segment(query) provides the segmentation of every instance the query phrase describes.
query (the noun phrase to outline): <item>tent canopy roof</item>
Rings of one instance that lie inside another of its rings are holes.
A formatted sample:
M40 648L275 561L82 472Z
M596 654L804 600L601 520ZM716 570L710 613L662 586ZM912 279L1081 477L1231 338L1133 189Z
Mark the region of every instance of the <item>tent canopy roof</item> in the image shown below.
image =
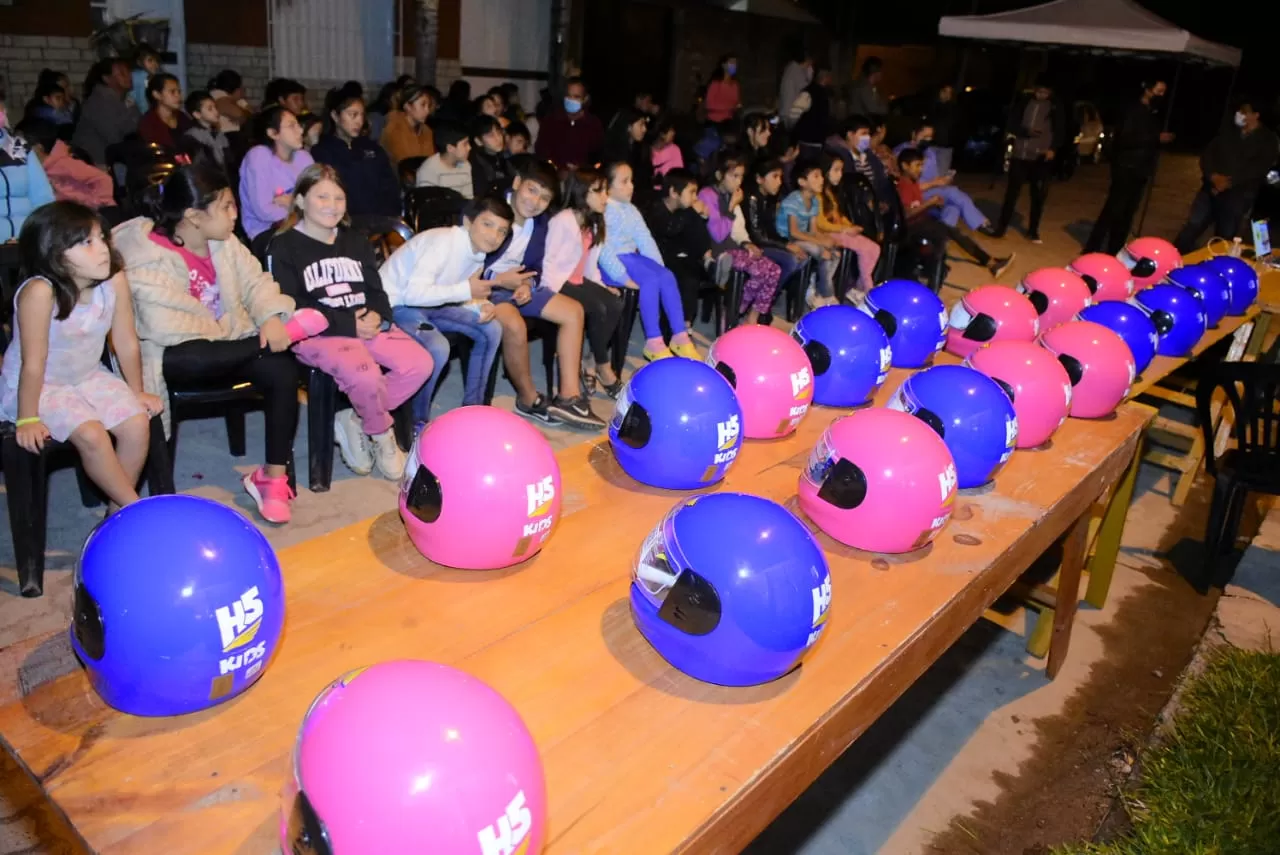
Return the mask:
M1217 64L1239 66L1241 54L1239 49L1205 40L1157 16L1131 0L1055 0L1045 4L996 14L942 17L938 33L954 38L1077 47L1102 52L1145 54L1177 54Z

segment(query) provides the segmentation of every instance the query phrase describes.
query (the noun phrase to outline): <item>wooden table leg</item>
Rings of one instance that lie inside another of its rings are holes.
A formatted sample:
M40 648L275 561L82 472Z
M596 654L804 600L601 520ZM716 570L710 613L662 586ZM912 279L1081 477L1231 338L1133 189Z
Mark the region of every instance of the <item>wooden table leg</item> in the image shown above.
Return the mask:
M1127 514L1131 503L1136 481L1144 457L1145 433L1138 438L1133 459L1108 503L1095 543L1093 553L1088 562L1089 579L1084 600L1096 608L1103 608L1107 600L1114 573L1117 558L1121 547Z
M1247 361L1255 361L1263 349L1271 320L1271 314L1264 311L1255 320L1252 332L1245 348L1244 357Z
M1086 555L1089 515L1086 511L1074 524L1065 539L1062 563L1057 586L1057 607L1054 613L1052 638L1045 673L1049 679L1055 678L1066 658L1079 597L1079 584Z

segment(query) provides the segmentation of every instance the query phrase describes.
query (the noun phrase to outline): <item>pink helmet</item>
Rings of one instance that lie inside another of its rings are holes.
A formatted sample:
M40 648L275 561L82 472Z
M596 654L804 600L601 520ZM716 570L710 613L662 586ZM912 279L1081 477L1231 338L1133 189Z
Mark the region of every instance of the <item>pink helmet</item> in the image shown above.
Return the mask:
M1151 237L1141 237L1131 240L1123 250L1116 257L1130 272L1135 284L1135 292L1143 289L1162 280L1171 270L1182 266L1182 259L1180 254L1172 244L1163 239Z
M922 420L899 410L876 408L856 412L833 423L815 446L798 486L799 507L827 534L841 543L871 552L902 553L921 548L932 540L951 517L957 486L957 475L952 455L942 438Z
M1072 386L1065 367L1049 352L1034 342L994 342L978 350L966 360L967 364L997 381L1013 401L1018 423L1017 449L1033 448L1044 444L1067 418L1072 398Z
M1039 317L1034 305L1027 297L1011 288L993 284L979 287L966 293L950 309L945 350L959 357L967 357L986 342L1005 340L1034 341L1039 331Z
M1102 253L1089 253L1076 258L1066 269L1080 276L1091 290L1094 302L1128 300L1134 293L1134 283L1129 271L1116 257Z
M801 345L784 332L771 326L748 325L737 327L716 339L709 350L706 361L728 379L736 391L744 415L743 434L747 439L771 439L792 433L806 413L813 398L813 374L810 361Z
M1079 418L1102 418L1112 413L1128 394L1136 375L1136 366L1132 351L1118 334L1101 324L1087 321L1071 321L1047 332L1040 338L1040 344L1057 358L1065 369L1072 384L1071 416Z
M284 787L280 834L283 851L335 855L380 855L391 852L427 852L451 855L498 852L537 855L546 840L546 799L544 775L534 740L515 709L486 683L452 667L419 660L395 660L352 671L330 684L313 702L302 723L293 754L292 772Z
M1046 331L1073 318L1091 303L1091 292L1086 282L1078 275L1064 268L1042 268L1029 273L1018 286L1018 290L1028 296L1040 316L1040 332Z
M515 414L490 406L467 406L447 412L427 425L413 445L401 483L399 507L411 541L426 558L447 567L481 570L501 568L524 561L537 553L551 534L560 513L560 468L551 447L541 433Z

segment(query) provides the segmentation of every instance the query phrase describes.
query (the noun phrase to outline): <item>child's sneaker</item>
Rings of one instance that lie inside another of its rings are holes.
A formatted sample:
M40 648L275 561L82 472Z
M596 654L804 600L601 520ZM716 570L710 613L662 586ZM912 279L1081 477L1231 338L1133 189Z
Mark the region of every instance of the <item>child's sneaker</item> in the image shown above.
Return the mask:
M294 497L294 493L289 486L288 478L284 476L271 478L266 475L264 468L260 467L252 473L244 477L243 484L246 491L255 501L259 515L270 524L285 524L291 520L291 502Z
M362 476L370 474L375 463L374 454L359 418L351 408L336 413L334 425L335 442L339 448L343 462L353 473Z
M295 343L322 333L329 327L329 321L320 311L310 308L303 308L294 312L290 320L285 323L285 328L289 335L291 342Z
M383 433L369 437L373 448L373 456L379 473L388 480L397 481L402 477L406 465L407 455L400 447L395 437L394 429L389 429Z
M651 362L662 359L670 358L674 355L671 350L666 348L656 351L650 350L647 346L642 349L642 357L645 362Z

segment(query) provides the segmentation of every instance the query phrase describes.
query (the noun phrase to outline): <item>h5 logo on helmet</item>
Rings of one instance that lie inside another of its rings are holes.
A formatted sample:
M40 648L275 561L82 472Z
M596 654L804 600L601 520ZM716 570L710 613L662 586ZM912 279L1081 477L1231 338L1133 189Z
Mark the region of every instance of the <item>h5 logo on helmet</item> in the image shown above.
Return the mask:
M802 397L802 393L812 383L810 370L806 367L790 375L791 384L794 398L798 399Z
M244 592L239 599L228 606L218 607L215 611L215 616L219 629L224 653L250 644L257 632L265 610L256 585Z
M546 476L538 482L526 485L528 504L527 514L529 518L540 516L548 511L556 494L553 476Z
M532 813L526 805L524 791L519 791L507 806L504 814L493 823L480 831L477 836L482 855L513 855L524 852L527 847L523 845L532 828L533 820Z
M952 499L954 494L958 487L958 477L954 465L948 465L945 471L938 475L942 503L946 504Z
M731 449L738 439L740 435L740 425L738 415L731 415L728 420L717 423L717 447L719 451L725 451Z

